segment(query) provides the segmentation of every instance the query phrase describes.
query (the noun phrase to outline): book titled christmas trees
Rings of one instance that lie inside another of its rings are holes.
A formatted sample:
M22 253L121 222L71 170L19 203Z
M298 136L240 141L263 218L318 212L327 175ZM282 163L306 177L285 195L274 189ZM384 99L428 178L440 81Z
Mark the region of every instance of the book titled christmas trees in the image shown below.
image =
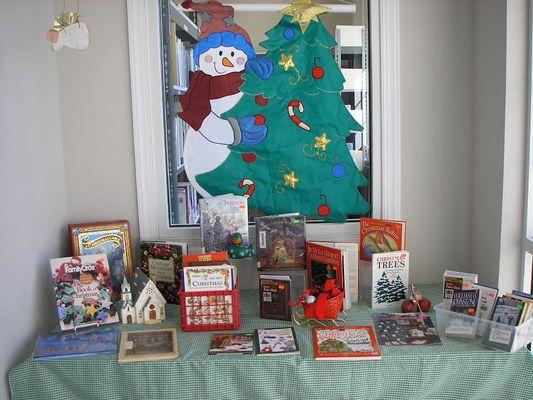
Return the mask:
M372 308L374 309L395 306L399 306L403 300L407 298L407 289L409 281L409 255L408 251L395 251L397 252L377 253L372 255Z

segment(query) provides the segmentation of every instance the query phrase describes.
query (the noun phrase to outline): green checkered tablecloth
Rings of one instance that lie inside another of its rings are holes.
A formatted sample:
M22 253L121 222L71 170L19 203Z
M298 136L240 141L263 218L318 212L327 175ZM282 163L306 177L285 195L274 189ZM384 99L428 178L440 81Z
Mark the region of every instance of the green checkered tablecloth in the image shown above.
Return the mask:
M233 399L269 399L336 399L518 399L533 400L533 356L524 349L514 354L484 348L477 344L444 337L442 345L422 346L382 347L383 359L376 361L314 361L310 329L295 327L302 353L297 356L259 357L252 355L211 356L207 354L212 332L179 333L178 338L181 356L176 360L123 364L118 364L115 355L104 355L36 362L30 358L10 370L9 379L13 400L62 399L66 400L85 399ZM259 327L282 327L289 323L259 319L257 292L245 291L241 294L241 332L250 332ZM372 324L372 310L364 304L357 304L350 311L347 324ZM436 305L440 297L440 285L419 287ZM164 325L173 326L178 324L177 307L169 306L169 317ZM120 329L138 329L141 325L127 327L120 325ZM430 313L435 322L435 313Z

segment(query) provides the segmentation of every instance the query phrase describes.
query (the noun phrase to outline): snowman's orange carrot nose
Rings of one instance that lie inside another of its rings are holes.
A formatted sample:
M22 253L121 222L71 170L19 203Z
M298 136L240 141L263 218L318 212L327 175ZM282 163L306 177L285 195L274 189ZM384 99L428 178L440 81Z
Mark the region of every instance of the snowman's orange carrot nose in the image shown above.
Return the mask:
M226 57L224 57L222 61L222 64L227 67L234 67L234 64Z

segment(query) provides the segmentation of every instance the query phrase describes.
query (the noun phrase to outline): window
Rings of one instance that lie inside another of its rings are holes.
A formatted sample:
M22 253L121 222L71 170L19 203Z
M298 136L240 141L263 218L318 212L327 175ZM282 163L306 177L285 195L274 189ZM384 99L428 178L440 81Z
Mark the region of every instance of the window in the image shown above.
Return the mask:
M182 70L179 78L168 73L168 66L178 54L169 50L180 43L180 56L195 43L196 18L193 14L183 13L178 6L165 0L157 2L146 2L139 0L128 0L128 20L136 169L141 240L178 238L194 244L200 241L196 215L179 204L190 204L193 209L198 195L188 189L189 183L184 168L182 147L187 127L176 117L177 97L187 87L187 73ZM357 13L333 12L323 16L324 23L342 45L332 50L332 56L345 72L349 82L341 96L365 129L351 134L347 141L351 154L365 176L371 178L372 186L362 193L372 204L372 215L376 217L399 218L399 141L398 28L398 1L394 0L370 2L368 10L366 1L359 0L339 1L330 0L327 5L336 11L354 7L353 2L357 3ZM236 22L251 33L255 49L265 34L278 20L280 4L261 4L266 10L258 11L258 4L242 1L231 1L236 8ZM358 231L358 224L312 224L308 228L309 238L328 240L353 240ZM176 37L176 45L169 40ZM372 60L368 57L372 47ZM170 36L175 28L177 34ZM187 62L191 69L193 62Z

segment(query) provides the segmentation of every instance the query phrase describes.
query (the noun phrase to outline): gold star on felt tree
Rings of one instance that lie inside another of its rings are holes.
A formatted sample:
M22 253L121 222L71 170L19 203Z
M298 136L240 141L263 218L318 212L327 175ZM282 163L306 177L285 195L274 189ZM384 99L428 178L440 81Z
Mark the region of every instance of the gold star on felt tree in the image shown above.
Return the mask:
M312 0L293 0L290 5L285 8L281 10L282 13L293 17L291 22L298 22L303 33L304 33L312 20L318 22L317 16L324 13L331 11L328 7L321 6L321 5L316 3Z
M326 151L326 147L331 141L328 137L327 139L326 133L324 133L320 136L314 137L315 141L314 147L322 149L322 151Z
M295 68L294 60L293 59L293 55L289 53L285 54L283 54L282 53L281 58L278 64L283 67L285 71L287 71L291 68Z
M292 171L288 174L285 174L284 177L285 181L283 185L292 187L294 189L296 188L296 184L300 181L299 180L295 175L295 173L296 172Z

